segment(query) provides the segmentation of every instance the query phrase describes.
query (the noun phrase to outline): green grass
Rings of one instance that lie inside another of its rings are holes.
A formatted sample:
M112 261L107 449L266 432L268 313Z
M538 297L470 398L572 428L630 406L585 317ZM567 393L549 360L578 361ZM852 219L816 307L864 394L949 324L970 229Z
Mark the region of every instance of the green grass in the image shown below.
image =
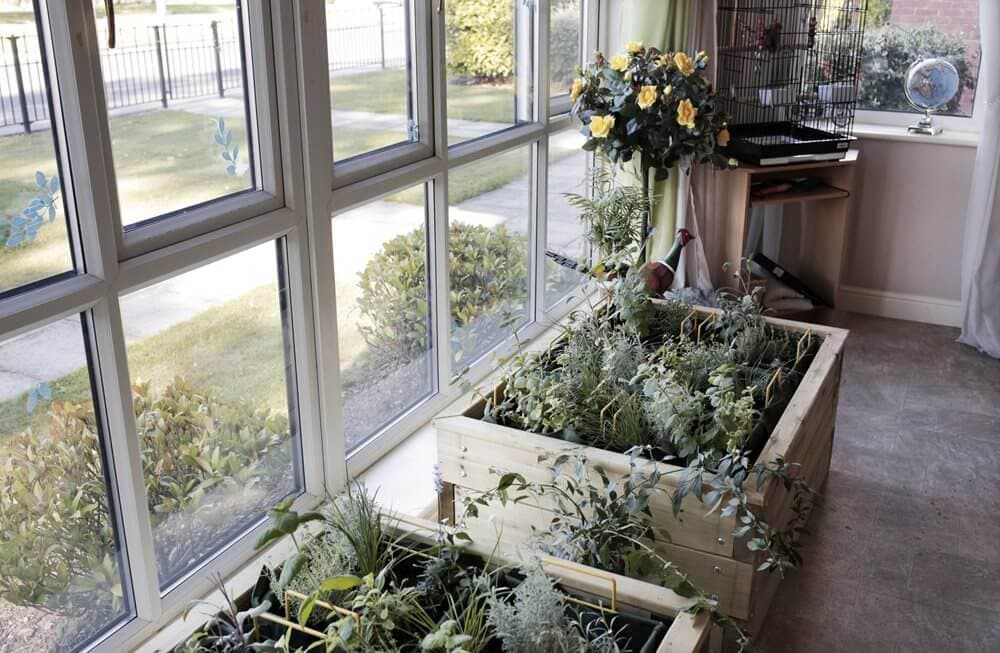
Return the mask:
M390 69L351 75L338 75L330 80L331 103L334 109L407 115L406 74L404 69ZM466 120L508 123L513 121L513 92L511 84L465 84L449 79L448 88L448 117Z
M154 390L160 390L176 376L184 376L195 390L213 393L224 401L248 400L259 406L282 412L287 411L283 345L276 286L266 284L235 299L206 311L128 346L128 361L132 380L149 380ZM30 427L41 428L48 421L44 401L30 415L26 409L27 392L13 399L0 402L0 439ZM87 370L82 368L51 381L54 400L82 403L91 400Z
M123 222L127 224L243 190L249 183L249 176L234 177L227 174L220 147L211 139L216 125L211 117L182 111L166 110L114 117L110 122ZM0 216L17 215L34 197L34 175L37 170L51 176L57 172L50 131L0 137ZM42 226L36 241L11 249L0 246L0 292L71 269L62 204L55 224ZM233 130L234 142L239 143L245 139L243 119L229 119L226 124ZM245 147L241 147L240 160L246 163Z

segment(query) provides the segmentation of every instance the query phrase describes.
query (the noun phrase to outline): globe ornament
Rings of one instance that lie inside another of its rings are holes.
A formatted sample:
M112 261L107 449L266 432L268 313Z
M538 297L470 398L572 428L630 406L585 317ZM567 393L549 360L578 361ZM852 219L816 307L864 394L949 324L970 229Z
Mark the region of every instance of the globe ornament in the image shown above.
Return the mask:
M909 127L908 132L930 135L941 134L942 128L933 123L932 114L948 104L958 94L960 86L959 74L953 64L942 58L928 58L916 62L908 69L904 83L905 94L911 105L925 114L917 123Z

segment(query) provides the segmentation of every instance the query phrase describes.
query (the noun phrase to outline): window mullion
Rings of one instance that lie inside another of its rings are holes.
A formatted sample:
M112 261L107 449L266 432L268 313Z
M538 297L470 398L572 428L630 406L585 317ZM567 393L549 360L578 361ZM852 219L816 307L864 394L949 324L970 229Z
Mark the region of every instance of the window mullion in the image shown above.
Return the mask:
M448 160L447 111L447 72L445 19L444 0L435 0L434 4L436 8L434 13L431 17L432 26L431 33L431 41L428 45L432 73L431 102L433 115L429 118L433 126L434 149L436 156L446 161Z
M319 418L324 480L327 492L335 493L345 485L347 479L345 434L342 410L336 303L331 214L333 157L328 63L325 57L309 56L315 52L327 52L325 9L324 3L301 0L295 3L295 16L299 77L300 119L302 138L302 154L307 238L301 236L289 242L302 247L304 239L308 246L307 270L303 269L301 274L311 276L316 282L310 285L310 297L313 319L313 344L315 356L316 393L319 399Z
M534 26L536 31L535 48L537 55L532 63L534 67L535 91L535 120L547 125L550 112L550 41L550 27L551 9L546 2L542 9L536 8L533 13L535 17Z
M121 512L120 521L133 591L136 613L140 619L155 621L162 614L162 608L152 527L148 507L141 457L141 445L137 431L126 351L126 346L118 296L112 294L104 301L97 304L92 311L95 338L98 351L96 362L102 393L113 477L117 486Z
M51 31L50 47L53 64L58 73L53 93L57 93L63 121L52 120L67 151L65 166L72 165L71 174L62 176L72 184L83 266L88 273L103 279L112 279L116 276L121 244L121 222L104 93L93 8L90 1L68 3L48 2L46 7Z
M547 137L538 141L535 158L533 156L534 198L533 204L535 213L533 233L532 298L534 309L534 318L537 323L543 321L546 310L545 290L546 284L546 263L548 208L548 157L549 145Z
M428 200L430 237L429 242L429 277L433 307L432 330L437 356L439 391L448 391L453 374L459 370L453 370L453 355L451 347L450 291L448 258L449 254L449 237L448 169L444 169L430 184L430 196Z
M431 44L436 16L427 2L415 1L413 5L413 19L414 23L413 34L409 47L414 67L414 99L416 110L416 120L420 129L419 142L433 149L438 129L434 117L434 76L432 66L435 59Z

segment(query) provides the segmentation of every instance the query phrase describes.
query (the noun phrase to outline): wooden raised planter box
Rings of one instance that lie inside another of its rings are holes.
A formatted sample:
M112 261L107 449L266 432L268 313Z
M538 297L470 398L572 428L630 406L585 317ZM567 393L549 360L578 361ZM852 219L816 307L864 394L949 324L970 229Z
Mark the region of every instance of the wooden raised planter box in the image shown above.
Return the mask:
M709 613L693 615L685 611L692 602L665 588L615 574L600 571L578 564L539 555L538 559L548 576L556 581L569 594L585 597L586 605L602 606L613 614L630 614L669 624L654 653L702 653L709 650L712 625ZM434 545L438 524L422 519L395 514L386 517L386 523L401 540ZM493 567L508 566L517 567L518 561L511 550L497 551L491 542L482 541L462 543L463 550L489 561ZM282 629L291 628L319 642L323 633L297 625L294 615L287 614L280 606L275 606L271 612L266 612L257 618L262 622L268 622ZM239 610L246 610L251 606L252 587L234 600ZM338 609L320 601L317 605L328 610ZM342 615L351 615L355 613L340 609Z
M734 541L737 516L721 517L718 511L706 516L707 508L692 495L685 498L679 518L674 518L670 497L677 485L682 467L650 461L664 473L660 486L664 491L651 501L655 527L670 534L670 543L665 545L667 555L706 592L718 597L721 612L746 621L752 634L758 632L780 579L776 572L757 571L764 554L749 551L742 540ZM495 489L499 477L490 468L520 473L530 482L550 482L550 469L538 460L540 455L552 459L561 452L582 450L592 464L601 464L611 477L627 475L630 458L624 454L571 444L562 440L481 421L486 402L480 401L458 416L441 417L436 422L439 468L445 484L439 509L439 518L454 520L466 492ZM846 330L773 318L764 318L778 328L822 337L821 345L757 459L769 462L780 456L801 466L797 472L816 490L823 486L829 469L837 407ZM479 518L466 520L466 529L472 537L492 542L499 533L507 547L525 542L533 527L544 530L552 517L544 505L521 503L503 508L496 506L491 520L484 510ZM780 529L791 516L791 497L777 478L773 478L758 491L750 489L751 506L771 525Z

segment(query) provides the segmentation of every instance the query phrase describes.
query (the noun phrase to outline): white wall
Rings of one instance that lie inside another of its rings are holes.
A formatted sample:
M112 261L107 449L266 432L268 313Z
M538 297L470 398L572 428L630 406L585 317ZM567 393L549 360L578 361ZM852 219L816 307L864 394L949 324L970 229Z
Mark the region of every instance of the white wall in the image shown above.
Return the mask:
M849 310L936 323L957 324L960 318L962 237L976 149L969 146L863 138L860 142L861 154L841 282L844 306Z

